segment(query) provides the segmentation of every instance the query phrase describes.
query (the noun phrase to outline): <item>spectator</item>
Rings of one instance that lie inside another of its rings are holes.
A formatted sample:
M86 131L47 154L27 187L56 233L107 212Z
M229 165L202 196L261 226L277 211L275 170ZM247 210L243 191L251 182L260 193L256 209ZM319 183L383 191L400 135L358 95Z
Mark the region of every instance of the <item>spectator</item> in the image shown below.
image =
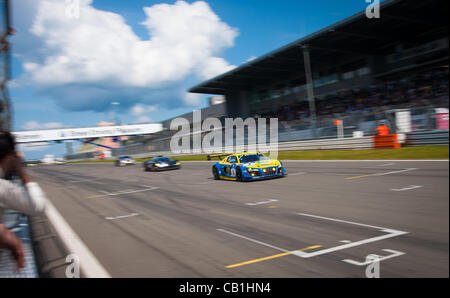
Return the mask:
M5 132L0 132L0 224L2 219L5 209L13 209L28 215L38 215L44 212L46 204L46 199L43 192L37 183L33 182L31 178L26 172L23 166L22 159L15 150L15 142L12 134ZM15 173L20 179L28 193L26 193L19 187L9 181L4 179L10 177Z
M361 89L353 89L339 91L335 94L326 96L322 98L316 98L316 112L318 120L323 120L354 115L360 111L366 114L380 112L391 109L399 108L429 106L440 107L448 107L448 69L440 69L407 76L397 79L385 80ZM282 100L276 115L272 115L282 120L293 121L298 122L308 117L309 107L308 101L304 101L288 105L282 105ZM263 117L268 114L263 112Z

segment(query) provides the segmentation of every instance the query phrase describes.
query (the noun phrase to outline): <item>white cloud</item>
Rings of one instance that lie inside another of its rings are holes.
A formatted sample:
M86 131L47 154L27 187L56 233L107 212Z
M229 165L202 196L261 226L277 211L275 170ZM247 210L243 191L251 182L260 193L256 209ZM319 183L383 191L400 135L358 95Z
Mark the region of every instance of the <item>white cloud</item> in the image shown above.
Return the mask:
M140 116L136 121L135 123L138 124L148 123L152 122L152 119L150 117L144 116Z
M35 90L52 96L65 108L75 110L105 110L111 98L119 98L123 107L130 107L138 103L151 105L164 100L173 105L186 104L185 98L173 96L186 88L183 84L191 76L196 76L200 79L210 78L233 68L228 62L219 56L225 49L233 46L238 31L219 19L206 2L200 1L190 4L181 0L173 4L159 4L143 8L147 18L141 23L148 31L150 39L140 39L120 14L100 10L93 7L91 0L80 0L80 18L68 18L66 11L66 1L54 0L40 0L34 9L35 15L31 28L22 28L22 32L29 29L36 46L35 51L26 50L23 45L29 42L29 38L18 38L18 57L22 60L25 73L22 80L33 86ZM29 4L29 0L19 0L15 11L20 10L20 6ZM15 18L21 18L20 13L16 13Z
M151 113L156 111L156 107L154 106L147 106L139 104L134 106L131 109L131 114L134 116L139 116L147 113Z
M205 80L210 79L225 72L229 71L235 68L235 66L231 66L222 58L215 57L211 57L206 59L202 62L200 67L199 68L198 72L201 78Z
M183 100L186 105L195 107L201 103L201 97L199 94L189 93L185 93L184 96Z
M59 122L54 122L40 123L36 121L29 121L22 125L22 129L25 130L39 130L54 129L64 128L68 127Z

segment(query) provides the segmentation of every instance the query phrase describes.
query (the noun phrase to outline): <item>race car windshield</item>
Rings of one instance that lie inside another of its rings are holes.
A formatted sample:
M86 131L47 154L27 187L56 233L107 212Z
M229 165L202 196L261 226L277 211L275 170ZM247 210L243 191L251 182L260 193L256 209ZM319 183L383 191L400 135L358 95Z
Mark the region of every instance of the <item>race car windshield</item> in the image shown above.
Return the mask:
M240 157L241 164L242 163L246 163L260 161L267 160L268 158L261 154L256 154L252 155L245 155Z
M158 158L156 159L155 160L155 161L160 162L168 162L171 160L168 158Z

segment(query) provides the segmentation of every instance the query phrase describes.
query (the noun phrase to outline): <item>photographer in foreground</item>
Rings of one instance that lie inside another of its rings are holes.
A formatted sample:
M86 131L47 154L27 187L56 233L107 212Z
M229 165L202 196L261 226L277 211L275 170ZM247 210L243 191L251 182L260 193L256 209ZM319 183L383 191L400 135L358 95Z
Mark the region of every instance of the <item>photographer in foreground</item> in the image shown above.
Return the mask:
M15 236L12 232L2 225L4 212L8 209L12 209L31 216L43 214L45 210L47 199L46 201L45 195L37 183L33 182L31 178L25 171L22 158L16 150L14 136L8 132L0 132L0 249L5 248L11 251L16 261L19 269L24 266L23 250L19 240ZM14 175L18 176L26 191L21 187L8 180Z

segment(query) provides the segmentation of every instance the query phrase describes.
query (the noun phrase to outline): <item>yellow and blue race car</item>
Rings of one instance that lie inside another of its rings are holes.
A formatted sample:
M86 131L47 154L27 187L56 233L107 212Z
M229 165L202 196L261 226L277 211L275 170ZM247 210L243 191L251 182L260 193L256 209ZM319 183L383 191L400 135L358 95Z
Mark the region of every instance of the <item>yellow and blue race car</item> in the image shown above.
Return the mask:
M214 164L212 168L213 177L216 180L224 179L222 180L246 181L257 180L282 177L286 175L287 173L281 161L277 160L272 160L257 151L256 153L224 154L210 155L206 156L209 161L212 158L220 158L222 160Z

